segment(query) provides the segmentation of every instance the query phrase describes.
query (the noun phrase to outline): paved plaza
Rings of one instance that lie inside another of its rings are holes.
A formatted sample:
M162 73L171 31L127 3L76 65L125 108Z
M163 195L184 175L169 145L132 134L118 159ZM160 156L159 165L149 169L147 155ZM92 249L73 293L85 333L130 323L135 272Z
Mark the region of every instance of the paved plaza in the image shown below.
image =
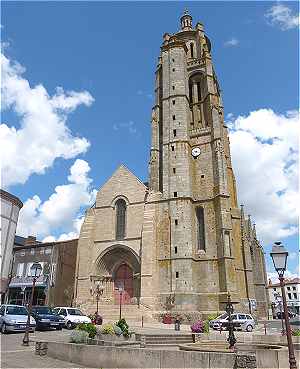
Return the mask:
M31 342L29 347L22 346L23 333L16 333L4 335L1 335L1 368L80 368L81 366L73 363L57 360L47 356L39 356L35 355L35 345L34 341L39 340L62 342L68 342L70 331L64 329L61 331L37 331L30 335ZM190 333L190 329L189 325L182 325L180 332L176 332L173 325L165 325L158 323L146 323L143 328L136 323L132 323L131 327L136 333L145 334L154 334L158 335L169 334L182 334ZM267 321L267 334L280 334L281 328L281 321L276 320L274 321ZM260 322L253 333L236 332L237 337L241 335L264 334L264 325ZM225 339L229 332L221 332ZM169 348L177 351L177 347Z
M1 368L78 368L83 367L76 364L58 360L52 358L47 356L39 356L35 355L35 343L31 341L29 347L22 346L22 340L25 333L12 333L14 334L1 335ZM30 339L45 339L68 342L69 331L63 330L59 332L55 331L35 332L34 334L30 334Z

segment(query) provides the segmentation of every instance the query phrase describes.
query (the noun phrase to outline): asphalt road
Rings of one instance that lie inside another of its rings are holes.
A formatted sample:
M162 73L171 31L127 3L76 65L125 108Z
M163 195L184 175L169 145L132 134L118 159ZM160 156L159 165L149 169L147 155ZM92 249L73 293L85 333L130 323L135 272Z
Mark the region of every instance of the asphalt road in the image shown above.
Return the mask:
M11 333L5 335L1 333L1 368L73 368L83 368L77 364L66 362L51 358L47 356L41 356L35 355L35 343L31 341L29 347L22 346L22 342L24 333ZM48 339L54 339L57 341L67 342L70 332L66 330L60 331L50 331L36 332L30 335L30 340L41 339L47 340Z

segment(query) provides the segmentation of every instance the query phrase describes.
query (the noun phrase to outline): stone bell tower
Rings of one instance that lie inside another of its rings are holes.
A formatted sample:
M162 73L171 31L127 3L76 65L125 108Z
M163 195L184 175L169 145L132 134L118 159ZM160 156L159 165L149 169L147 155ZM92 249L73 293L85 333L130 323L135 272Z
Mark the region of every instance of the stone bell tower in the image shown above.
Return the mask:
M156 249L158 280L158 303L163 305L165 300L172 296L175 310L183 310L209 312L223 311L228 291L236 303L242 303L245 297L245 307L251 297L248 292L254 289L246 288L246 284L253 285L252 271L247 260L247 269L243 256L241 238L241 215L237 204L236 185L231 163L228 133L224 120L221 92L211 58L211 42L205 34L202 23L198 23L193 27L191 17L186 10L180 20L180 31L172 35L166 33L163 37L163 42L156 72L155 91L155 103L152 113L152 138L149 169L149 181L150 193L161 193L158 210Z

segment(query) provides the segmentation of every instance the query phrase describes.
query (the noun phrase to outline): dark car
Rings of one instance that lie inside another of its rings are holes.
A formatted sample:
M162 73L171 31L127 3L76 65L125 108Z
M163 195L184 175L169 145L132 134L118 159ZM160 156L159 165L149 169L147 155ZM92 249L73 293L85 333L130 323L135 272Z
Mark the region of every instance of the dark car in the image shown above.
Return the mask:
M32 315L36 321L36 329L40 330L45 329L49 329L54 328L58 330L61 330L64 325L64 320L59 316L55 314L50 307L46 306L33 306L32 309Z
M285 317L285 316L284 312L277 312L277 319L284 319ZM288 316L289 318L293 318L297 315L296 314L290 311L288 311Z

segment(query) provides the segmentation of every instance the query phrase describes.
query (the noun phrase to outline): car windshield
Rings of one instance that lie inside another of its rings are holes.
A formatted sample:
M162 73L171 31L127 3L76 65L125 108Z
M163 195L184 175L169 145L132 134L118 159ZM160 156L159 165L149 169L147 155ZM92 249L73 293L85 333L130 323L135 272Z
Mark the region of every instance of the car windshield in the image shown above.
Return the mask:
M83 315L81 311L78 309L69 309L67 310L69 315L77 315L81 316Z
M53 314L53 310L52 312L51 308L44 306L40 306L42 307L34 307L33 306L32 311L37 313L40 314Z
M226 319L228 316L228 314L226 313L224 313L222 314L215 319L216 320Z
M28 315L28 313L25 307L19 306L7 306L6 310L6 314L9 315Z

